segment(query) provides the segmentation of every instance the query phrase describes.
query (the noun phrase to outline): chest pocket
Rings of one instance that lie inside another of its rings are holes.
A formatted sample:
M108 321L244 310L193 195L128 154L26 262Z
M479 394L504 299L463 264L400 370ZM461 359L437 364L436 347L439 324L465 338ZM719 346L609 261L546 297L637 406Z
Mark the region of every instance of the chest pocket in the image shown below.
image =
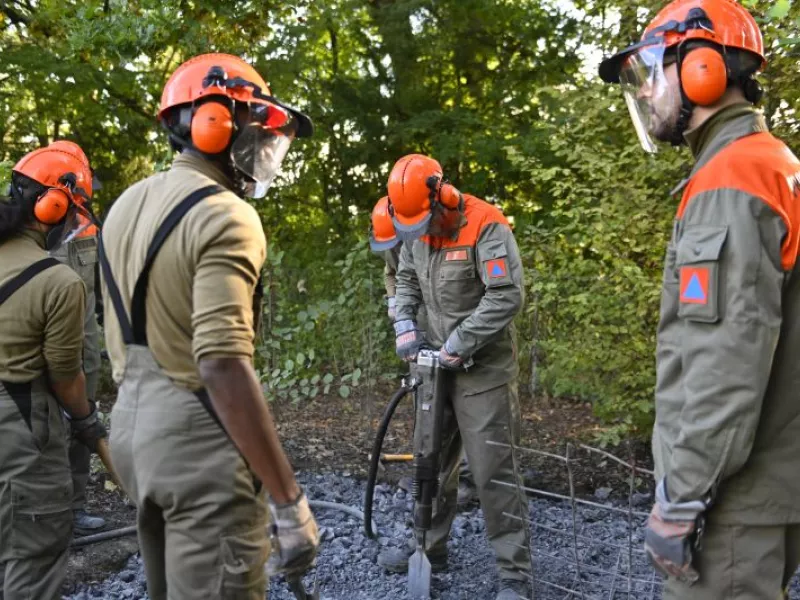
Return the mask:
M96 266L98 261L97 252L97 243L96 238L85 238L74 241L75 247L73 257L70 261L70 265L79 275L84 282L88 293L92 294L95 290L95 284Z
M677 246L676 260L678 273L679 293L679 301L678 316L687 320L708 323L713 323L719 321L720 291L720 257L727 235L727 227L692 226L687 227Z
M442 305L451 310L467 309L474 308L482 295L483 284L478 277L475 261L474 248L470 247L441 249L441 259L433 283L439 295Z

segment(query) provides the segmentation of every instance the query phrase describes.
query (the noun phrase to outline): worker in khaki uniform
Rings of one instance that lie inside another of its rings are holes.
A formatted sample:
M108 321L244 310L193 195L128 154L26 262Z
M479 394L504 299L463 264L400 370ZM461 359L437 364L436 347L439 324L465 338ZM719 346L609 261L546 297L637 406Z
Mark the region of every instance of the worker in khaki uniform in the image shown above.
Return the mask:
M13 168L9 199L0 200L0 600L58 600L67 564L67 549L72 533L72 486L67 451L67 425L63 419L66 410L77 439L93 451L106 433L94 405L87 400L84 375L81 369L85 289L78 275L47 254L46 246L56 247L74 235L79 198L88 191L76 185L82 165L71 154L47 147L26 155Z
M243 60L226 54L206 54L188 60L172 74L163 92L159 116L173 146L180 151L171 168L137 183L123 193L110 210L101 233L100 257L105 305L115 308L106 318L106 342L119 392L112 414L111 452L125 489L138 506L138 537L152 600L263 600L266 591L265 560L269 572L297 578L312 564L319 544L317 526L282 448L253 366L255 323L261 309L254 310L253 299L266 252L266 242L258 214L242 197L264 197L293 139L312 134L310 119L273 99L263 78ZM270 495L265 503L262 484Z
M664 597L671 600L780 599L800 560L800 408L796 388L800 375L800 298L798 252L800 245L800 161L768 131L763 116L753 108L762 94L754 76L764 63L762 36L753 17L734 0L677 0L663 9L649 26L641 42L604 61L600 72L605 81L621 83L642 144L649 151L657 150L654 140L689 145L696 161L690 176L675 191L681 195L666 258L657 342L656 422L652 440L657 482L656 500L645 533L646 549L655 565L668 576Z
M86 301L84 325L83 366L86 382L87 397L95 402L101 364L99 330L96 315L97 239L97 226L85 217L80 230L72 240L64 244L55 252L51 252L52 256L71 267L82 279L86 292ZM79 535L86 535L96 532L105 526L105 520L100 517L88 514L85 510L86 498L86 488L90 474L90 452L70 431L69 455L74 492L72 505L74 521L74 532ZM79 185L87 191L88 200L80 199L85 204L91 201L92 193L95 184L88 159L80 147L73 142L60 140L50 144L50 148L60 149L71 154L81 162L84 168L77 176Z
M390 320L394 322L396 311L396 276L402 247L402 243L397 236L389 209L389 196L384 196L374 206L371 216L371 227L369 239L371 250L384 259L384 282L388 308L387 313ZM476 491L473 477L465 457L459 463L459 480L457 496L457 505L466 505L472 503L476 497ZM427 323L424 304L417 311L416 324L424 338ZM410 478L404 476L399 485L410 492Z
M463 195L444 180L440 164L427 156L409 155L397 161L389 177L388 189L395 230L404 241L397 273L395 332L397 353L404 360L413 360L424 345L440 348L439 360L443 367L455 370L445 415L441 498L434 510L433 526L426 536L426 549L434 570L443 570L447 564L446 543L455 514L459 462L463 447L471 467L486 520L489 540L495 552L501 580L498 600L514 600L530 596L531 562L527 519L527 502L520 490L513 445L519 442L520 419L516 380L518 373L515 333L511 322L523 305L523 270L516 242L505 217L495 207L473 196ZM412 547L403 550L391 549L379 555L379 563L390 571L406 571ZM424 338L415 322L420 308L425 306L428 324ZM475 364L465 372L462 367L470 360Z

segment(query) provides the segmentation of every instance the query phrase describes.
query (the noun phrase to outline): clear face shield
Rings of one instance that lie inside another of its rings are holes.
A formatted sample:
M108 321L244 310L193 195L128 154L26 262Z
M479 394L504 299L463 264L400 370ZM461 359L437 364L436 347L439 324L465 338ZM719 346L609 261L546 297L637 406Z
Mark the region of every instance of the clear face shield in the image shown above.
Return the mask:
M239 133L231 148L231 157L234 167L249 180L245 195L256 199L263 198L273 182L297 132L297 123L293 116L283 108L270 104L251 104L249 108L249 119L240 129Z
M669 85L665 72L664 60L667 48L662 44L641 48L627 58L620 73L620 82L629 112L641 144L645 151L653 154L659 151L655 141L668 141L677 122L681 101L675 86Z
M88 199L79 188L75 196L76 201L70 201L65 218L62 222L51 229L47 236L47 248L50 253L54 253L64 246L77 239L95 234L99 227L98 221L88 206Z

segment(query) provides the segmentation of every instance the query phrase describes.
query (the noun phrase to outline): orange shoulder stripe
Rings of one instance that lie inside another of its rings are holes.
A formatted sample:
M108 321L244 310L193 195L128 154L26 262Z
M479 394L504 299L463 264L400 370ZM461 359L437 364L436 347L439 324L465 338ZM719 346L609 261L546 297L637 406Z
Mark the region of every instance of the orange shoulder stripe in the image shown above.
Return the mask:
M471 247L475 246L484 228L491 224L498 223L510 227L509 222L500 210L487 202L469 194L463 194L465 211L464 215L467 220L466 224L459 232L458 238L454 240L447 239L445 240L437 239L437 246L447 248L467 246ZM431 245L430 236L424 236L421 241Z
M782 142L768 133L758 133L739 139L722 150L694 175L685 189L676 216L681 220L689 203L700 194L716 190L737 190L760 199L777 213L785 223L788 232L781 249L783 269L790 270L794 268L800 249L800 162Z

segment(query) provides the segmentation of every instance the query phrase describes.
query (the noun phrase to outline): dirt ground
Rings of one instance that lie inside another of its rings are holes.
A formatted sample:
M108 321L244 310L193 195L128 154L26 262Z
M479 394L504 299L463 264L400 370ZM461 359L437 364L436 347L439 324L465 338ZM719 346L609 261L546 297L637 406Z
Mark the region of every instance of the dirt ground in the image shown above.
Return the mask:
M356 477L366 477L369 455L377 427L392 390L385 389L370 395L346 399L327 397L294 404L286 402L272 404L272 409L283 444L296 470L335 471ZM592 444L601 424L592 416L589 404L570 401L543 401L522 397L522 446L562 457L568 442L573 444L571 456L576 459L572 470L574 488L578 495L591 496L605 489L614 498L625 500L631 472L601 455L587 452L579 447L580 443ZM135 535L74 549L71 556L64 593L72 593L76 584L98 581L121 569L128 557L138 550ZM96 458L88 490L88 511L106 518L109 530L135 524L135 509L122 492L106 484L107 476ZM519 456L525 484L537 489L562 494L569 494L569 475L562 460L521 450ZM409 453L413 416L410 398L399 405L384 444L384 453ZM639 467L652 468L646 444L638 443L608 450L626 461L633 454ZM380 481L396 482L410 471L408 464L386 464L379 474ZM637 491L648 491L650 486L647 475L636 479ZM101 400L101 410L110 412L112 397Z

